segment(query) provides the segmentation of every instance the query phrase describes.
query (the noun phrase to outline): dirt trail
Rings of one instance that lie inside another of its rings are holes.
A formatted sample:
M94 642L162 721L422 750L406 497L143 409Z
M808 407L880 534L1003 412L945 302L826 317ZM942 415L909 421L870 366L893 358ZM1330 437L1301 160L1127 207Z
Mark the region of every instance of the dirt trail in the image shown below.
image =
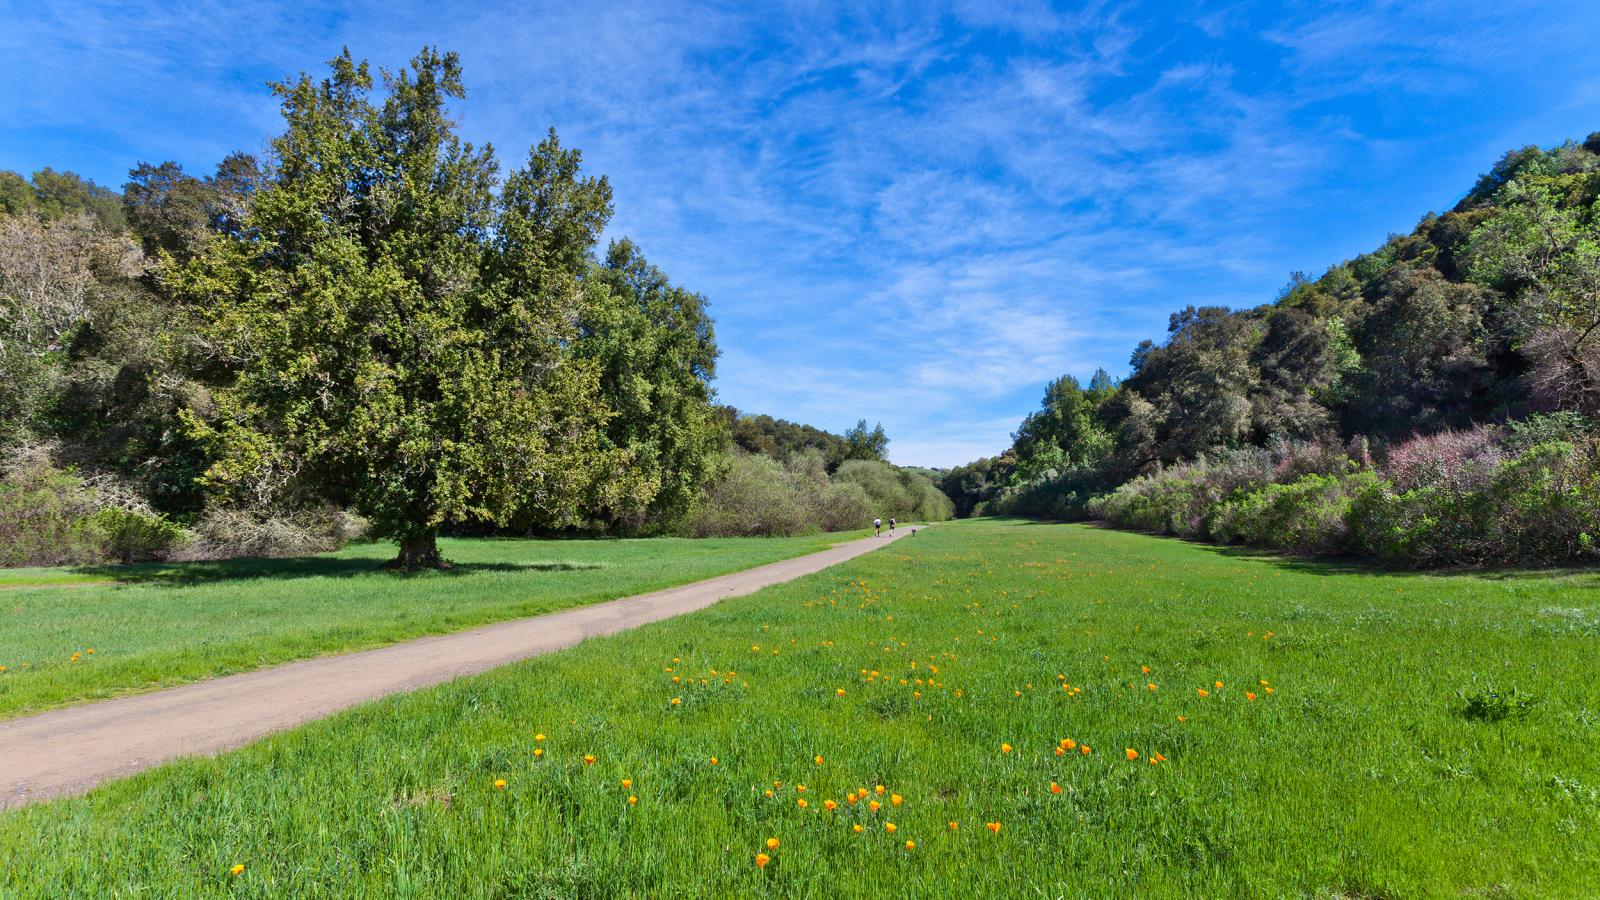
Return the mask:
M127 776L180 757L218 753L367 701L421 688L571 646L587 638L604 635L700 609L852 559L912 533L908 527L895 536L854 540L827 550L665 590L370 650L302 661L152 693L93 703L0 723L0 810L57 796L82 793L106 780Z

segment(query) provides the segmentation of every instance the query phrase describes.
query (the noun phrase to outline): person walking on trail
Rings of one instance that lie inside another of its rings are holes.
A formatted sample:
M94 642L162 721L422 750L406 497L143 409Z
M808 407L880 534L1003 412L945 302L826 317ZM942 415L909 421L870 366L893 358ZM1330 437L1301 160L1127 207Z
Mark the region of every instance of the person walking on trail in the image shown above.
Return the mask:
M891 536L895 533L896 522L896 518L891 516L889 520L889 532Z
M881 518L875 518L873 521L873 526L875 530L875 537L881 537L881 532L882 522Z

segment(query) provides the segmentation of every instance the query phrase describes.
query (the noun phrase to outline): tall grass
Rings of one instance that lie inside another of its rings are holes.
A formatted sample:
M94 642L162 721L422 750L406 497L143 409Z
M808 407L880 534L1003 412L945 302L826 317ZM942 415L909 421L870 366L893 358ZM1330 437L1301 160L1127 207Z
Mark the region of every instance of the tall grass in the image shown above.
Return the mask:
M981 521L944 525L821 574L507 669L364 707L220 758L179 763L74 799L0 816L0 896L335 896L576 897L675 896L1591 897L1600 865L1600 761L1590 747L1600 684L1589 675L1600 630L1600 581L1591 573L1427 576L1277 559L1083 526Z

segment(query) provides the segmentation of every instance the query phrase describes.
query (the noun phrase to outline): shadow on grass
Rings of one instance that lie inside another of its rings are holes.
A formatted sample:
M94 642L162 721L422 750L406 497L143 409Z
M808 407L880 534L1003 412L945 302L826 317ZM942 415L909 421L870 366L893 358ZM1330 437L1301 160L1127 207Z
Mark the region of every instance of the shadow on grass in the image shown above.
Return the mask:
M68 571L107 583L191 585L231 580L254 579L337 578L370 575L398 578L441 577L450 578L489 572L516 573L577 571L602 568L601 564L564 562L472 562L456 563L453 568L406 573L381 568L385 560L368 557L305 556L284 558L244 558L202 562L75 566Z
M1581 587L1600 587L1600 566L1583 564L1542 566L1470 567L1465 566L1422 569L1391 567L1360 557L1305 557L1263 548L1224 546L1188 540L1184 541L1217 556L1257 561L1297 573L1328 576L1335 575L1460 577L1496 581L1515 581L1560 579Z
M1260 562L1294 573L1324 576L1414 576L1463 577L1496 581L1508 581L1561 579L1579 587L1600 587L1600 565L1580 564L1542 566L1462 567L1415 569L1386 566L1374 560L1356 556L1316 557L1302 556L1267 548L1224 545L1170 535L1120 528L1104 521L1083 521L1021 520L1030 525L1075 524L1112 531L1137 534L1183 543L1216 556Z

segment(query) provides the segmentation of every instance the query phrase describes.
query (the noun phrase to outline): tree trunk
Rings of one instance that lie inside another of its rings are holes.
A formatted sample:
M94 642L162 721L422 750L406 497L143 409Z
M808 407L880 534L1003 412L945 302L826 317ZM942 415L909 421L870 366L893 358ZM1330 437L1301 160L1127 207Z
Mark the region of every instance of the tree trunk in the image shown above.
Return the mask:
M385 568L411 572L426 568L439 569L448 569L454 567L440 556L437 545L437 530L431 530L426 533L404 537L399 540L399 553L396 558L385 564Z

